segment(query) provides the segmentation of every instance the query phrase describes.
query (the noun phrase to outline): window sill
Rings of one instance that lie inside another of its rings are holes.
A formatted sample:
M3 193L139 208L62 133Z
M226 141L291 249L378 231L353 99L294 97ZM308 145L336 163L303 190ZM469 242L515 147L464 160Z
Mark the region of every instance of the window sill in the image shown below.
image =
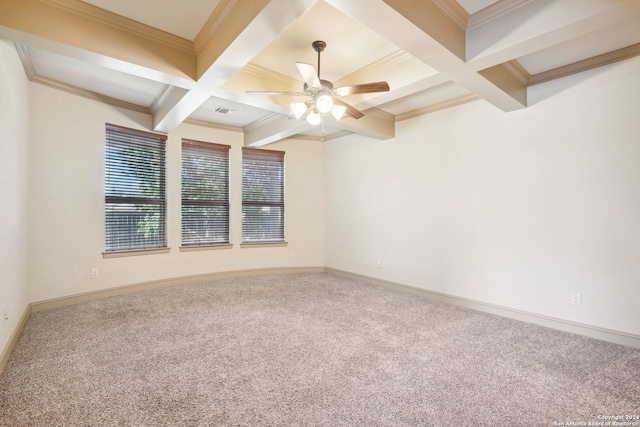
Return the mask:
M269 242L241 243L240 246L242 248L248 248L269 247L286 247L288 244L288 242L284 241L280 242Z
M233 248L234 245L230 243L227 244L205 245L182 246L179 248L180 252L204 251L207 250L229 249Z
M124 257L136 256L158 254L165 254L170 252L171 248L154 248L156 249L151 249L131 250L123 251L103 252L102 254L104 259Z

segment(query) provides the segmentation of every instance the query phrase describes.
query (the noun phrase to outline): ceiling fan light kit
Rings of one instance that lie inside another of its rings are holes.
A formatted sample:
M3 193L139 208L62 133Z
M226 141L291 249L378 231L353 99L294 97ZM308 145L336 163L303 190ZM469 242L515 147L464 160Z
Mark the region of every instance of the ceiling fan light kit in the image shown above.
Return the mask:
M326 47L326 43L322 41L313 41L312 46L318 55L317 71L312 65L299 62L295 63L304 81L303 92L246 91L251 95L273 95L296 96L307 96L312 98L305 102L293 102L291 106L292 116L299 120L305 116L308 123L315 126L322 123L323 116L331 114L337 121L346 116L358 119L364 116L363 112L337 98L345 96L389 91L389 84L384 81L334 88L333 83L327 80L320 79L320 54Z

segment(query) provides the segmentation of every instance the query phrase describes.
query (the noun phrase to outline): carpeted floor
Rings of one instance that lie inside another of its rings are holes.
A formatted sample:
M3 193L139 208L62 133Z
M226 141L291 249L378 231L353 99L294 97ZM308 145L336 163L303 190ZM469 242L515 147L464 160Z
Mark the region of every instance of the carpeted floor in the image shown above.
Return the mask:
M0 422L1 426L482 426L549 426L606 421L603 416L640 416L640 351L429 300L326 274L296 274L220 280L208 283L170 287L36 313L30 319L0 379ZM640 420L630 420L628 425L640 425Z

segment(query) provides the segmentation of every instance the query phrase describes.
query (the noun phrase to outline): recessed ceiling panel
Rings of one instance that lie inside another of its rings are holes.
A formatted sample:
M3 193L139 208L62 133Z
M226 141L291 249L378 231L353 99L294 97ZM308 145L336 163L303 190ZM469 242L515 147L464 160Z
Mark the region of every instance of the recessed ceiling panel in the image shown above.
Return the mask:
M36 74L77 88L86 90L141 106L150 107L156 96L165 86L161 83L145 79L141 77L102 67L95 64L36 49L30 47L29 54Z
M302 80L294 62L304 62L317 66L317 54L311 46L314 40L324 40L328 45L321 55L320 77L327 80L336 81L386 56L398 51L398 47L364 25L350 18L325 2L318 2L251 61L252 63L298 80Z
M195 111L189 117L189 119L209 122L234 127L243 127L260 119L273 114L271 111L242 104L229 100L216 97L211 97Z
M134 0L81 0L87 3L108 11L189 40L193 41L221 0Z

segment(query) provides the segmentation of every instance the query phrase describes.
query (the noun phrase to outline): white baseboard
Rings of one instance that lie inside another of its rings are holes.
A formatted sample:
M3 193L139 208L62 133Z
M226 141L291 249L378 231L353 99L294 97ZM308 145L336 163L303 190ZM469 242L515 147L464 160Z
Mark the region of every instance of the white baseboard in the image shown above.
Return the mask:
M26 307L22 316L0 356L0 373L2 373L17 342L31 314L31 306L30 304Z
M163 279L116 287L83 293L31 303L31 311L35 312L87 302L108 297L119 295L123 295L146 290L161 288L169 286L195 283L227 278L255 276L278 274L309 273L320 273L325 271L324 267L285 267L281 268L268 268L228 271Z
M482 302L406 285L396 283L350 272L331 268L325 268L326 273L363 281L390 289L408 293L477 310L542 326L573 333L622 345L636 348L640 348L640 335L633 334L565 320L487 303Z

